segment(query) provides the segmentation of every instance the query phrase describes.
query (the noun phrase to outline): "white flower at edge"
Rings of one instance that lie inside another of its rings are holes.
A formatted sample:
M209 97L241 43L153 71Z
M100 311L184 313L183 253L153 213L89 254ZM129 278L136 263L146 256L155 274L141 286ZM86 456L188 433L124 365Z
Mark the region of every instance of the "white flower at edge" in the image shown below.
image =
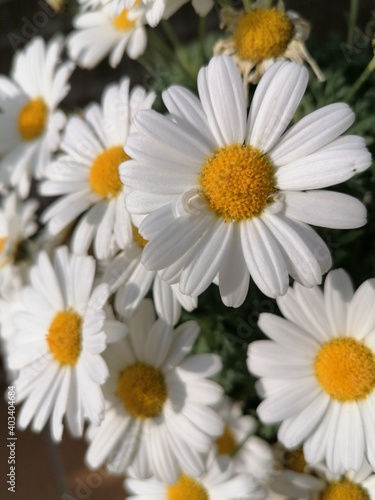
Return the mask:
M41 195L53 196L60 195L60 198L51 204L42 215L42 221L48 224L48 230L53 234L57 234L71 223L81 216L73 234L72 249L76 254L86 253L94 241L94 254L99 259L107 259L113 250L113 240L118 248L125 248L132 240L132 229L130 217L125 207L123 186L119 177L118 166L128 158L123 149L125 141L133 126L132 121L137 110L151 107L155 97L153 93L148 93L138 85L129 93L129 79L125 78L118 84L111 84L104 90L101 105L91 104L85 109L83 118L75 115L69 119L61 145L62 155L49 165L46 171L46 180L40 186Z
M41 178L53 152L58 148L60 140L60 131L65 123L65 115L56 108L69 91L68 80L73 70L74 66L73 62L59 63L64 41L62 37L56 37L46 44L39 36L28 43L26 47L16 53L13 63L10 78L0 76L0 146L0 185L4 188L11 186L17 189L20 196L24 198L28 196L32 177Z
M130 500L188 500L243 500L247 499L256 500L264 500L266 496L266 492L253 477L245 473L236 471L229 457L217 457L211 452L207 461L206 470L200 476L191 476L182 472L175 484L169 484L159 480L155 477L138 479L130 477L126 479L124 484L125 488L131 495L126 497Z
M266 423L282 422L278 432L279 441L288 449L293 449L302 445L306 462L313 466L325 460L330 471L336 475L350 469L358 470L366 456L370 464L375 466L375 279L366 280L354 294L349 276L342 269L329 272L325 281L324 295L319 287L308 289L296 283L276 302L285 318L263 312L259 318L259 326L271 340L256 341L250 344L248 354L248 368L254 374L261 377L258 388L263 400L257 409L260 419Z
M124 150L133 159L120 167L120 177L127 189L126 206L139 227L139 233L148 241L141 259L148 269L162 270L161 277L171 283L179 283L181 293L198 297L213 281L217 282L225 305L239 307L246 297L250 275L264 294L274 298L286 293L290 275L305 286L311 287L321 282L321 278L331 265L331 256L324 242L308 224L334 228L352 228L365 225L366 211L362 203L348 195L320 189L346 180L371 166L371 158L362 138L355 136L339 136L353 123L354 114L345 103L331 104L308 115L286 131L304 93L308 79L307 69L291 62L277 62L266 72L256 89L247 119L245 97L239 73L233 61L226 56L217 56L198 74L198 86L200 101L184 87L173 86L163 93L163 99L170 115L163 116L151 110L139 112L135 118L136 133L129 136Z
M92 290L95 271L95 262L93 257L70 255L66 247L60 247L56 250L53 265L45 252L39 252L36 265L30 270L30 284L23 289L21 299L24 310L15 314L14 321L17 330L8 360L10 369L19 370L19 376L15 382L17 403L24 401L22 408L17 411L18 427L24 430L32 421L32 430L39 433L50 416L51 434L55 441L61 440L63 429L63 416L71 433L77 437L82 435L84 419L88 419L98 425L103 417L104 401L100 385L104 383L108 375L108 369L101 355L108 343L123 337L127 331L125 325L116 321L107 320L103 310L108 297L108 287L103 284Z
M144 53L147 43L147 38L143 10L138 6L116 12L111 4L98 5L96 9L80 13L74 18L73 23L76 29L67 37L67 44L69 55L80 67L91 69L109 54L109 62L111 67L116 67L120 62L125 51L130 59L136 59Z
M145 478L154 475L166 482L171 483L177 481L180 470L197 477L205 471L205 459L215 438L222 433L223 423L216 411L210 408L222 398L222 390L219 385L207 379L221 370L221 359L215 354L188 355L200 329L194 321L184 322L175 329L160 319L156 321L151 301L145 300L129 321L129 334L126 339L108 347L104 356L110 371L110 377L103 387L106 404L105 418L99 427L90 426L87 436L90 443L86 455L86 462L90 468L97 468L106 463L111 472L124 473L131 464L135 476Z

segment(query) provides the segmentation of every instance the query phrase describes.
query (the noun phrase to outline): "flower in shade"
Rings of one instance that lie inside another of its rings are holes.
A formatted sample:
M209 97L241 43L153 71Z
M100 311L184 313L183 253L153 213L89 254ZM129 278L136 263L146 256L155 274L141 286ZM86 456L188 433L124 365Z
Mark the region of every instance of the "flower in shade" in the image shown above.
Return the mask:
M365 206L351 196L320 189L341 182L370 167L371 157L362 138L351 135L339 137L353 123L354 114L345 103L331 104L308 115L286 131L304 93L309 77L305 67L289 62L276 62L266 73L258 85L247 118L245 96L239 73L233 61L228 56L217 56L197 75L200 100L184 87L173 86L163 93L163 99L170 115L164 116L150 110L140 111L135 118L136 132L128 137L125 150L132 160L120 166L120 176L127 190L126 205L133 217L137 217L140 233L147 242L141 259L148 269L161 271L160 276L169 283L179 283L182 294L199 296L215 279L225 305L239 306L247 295L250 275L265 295L276 297L286 293L290 275L305 286L313 286L321 282L321 277L331 266L330 253L323 241L308 224L334 228L350 228L362 226L366 221Z
M315 465L325 460L330 471L336 475L350 469L359 470L365 457L375 467L375 312L373 305L375 300L375 280L371 279L364 282L355 293L348 275L342 270L330 271L325 281L324 293L317 287L309 289L296 284L290 288L285 296L278 299L278 305L285 318L263 312L259 319L259 327L271 339L250 343L248 355L248 368L254 374L260 376L259 391L264 400L257 409L260 418L267 423L282 422L278 434L280 442L290 450L303 444L304 455L308 464Z
M21 297L23 311L15 313L14 322L17 330L12 351L9 355L9 369L19 370L19 376L15 382L17 403L24 401L22 408L17 412L18 426L22 429L27 427L32 420L32 430L39 433L50 416L51 434L55 441L61 440L63 429L63 416L69 429L74 436L82 436L84 418L88 419L98 425L103 417L104 401L100 386L108 377L108 369L101 355L108 343L117 340L125 335L127 327L118 321L107 320L103 309L108 297L108 288L104 283L92 290L95 271L95 260L91 257L70 255L66 247L60 247L56 250L53 264L45 252L39 252L36 265L30 270L30 284L23 289Z
M137 86L129 94L129 79L125 78L118 84L111 84L104 90L101 106L92 103L85 109L83 118L74 115L68 122L61 146L63 154L47 167L45 180L40 187L41 194L52 196L61 195L59 199L52 203L42 215L43 222L47 222L50 233L57 234L82 215L74 232L72 244L73 251L80 254L86 252L94 241L94 255L100 259L106 259L114 251L112 247L123 248L132 241L132 227L130 217L125 207L124 188L119 176L118 166L129 158L124 152L123 145L132 126L132 120L139 109L149 108L154 100L154 95Z
M125 51L130 59L137 59L145 51L147 40L144 17L144 11L139 4L139 0L132 0L131 7L119 11L111 3L99 4L92 10L80 13L73 19L73 24L76 29L67 37L67 44L69 55L80 67L91 69L109 54L109 62L112 67L116 67L120 62Z
M286 11L283 2L279 1L277 7L267 8L265 0L259 0L252 5L252 9L247 12L226 7L221 10L221 28L226 28L232 35L228 38L219 40L214 47L214 54L227 54L233 58L241 73L245 87L249 82L257 83L266 70L277 60L288 59L296 63L302 64L305 60L311 67L320 81L325 79L319 68L308 52L304 43L309 36L310 28L309 23L293 11Z
M55 37L47 45L41 38L37 37L28 43L24 49L17 52L13 62L10 77L1 76L0 82L0 186L4 188L10 186L15 187L22 198L28 196L32 177L41 178L53 152L58 148L60 139L60 131L65 123L65 115L56 108L69 91L68 79L74 67L72 62L60 63L60 55L63 48L63 37Z
M222 395L221 387L206 378L217 373L221 367L220 357L213 354L188 355L198 334L198 326L193 320L182 324L175 329L160 319L156 321L151 301L143 302L129 321L129 334L125 340L108 347L104 356L110 371L110 376L103 389L107 403L104 421L99 427L91 426L87 436L90 442L86 456L87 465L94 469L106 463L111 471L123 474L131 464L136 477L146 478L153 475L165 482L172 483L178 480L180 469L193 476L198 476L205 471L205 460L214 439L222 433L223 425L219 415L210 406L218 402Z
M264 488L260 486L256 479L248 474L236 472L235 468L228 457L216 457L211 453L207 461L206 471L198 476L192 476L188 474L181 473L177 481L172 484L166 483L154 477L144 479L130 478L126 479L124 485L130 496L126 496L130 500L235 500L241 499L264 500L266 496Z

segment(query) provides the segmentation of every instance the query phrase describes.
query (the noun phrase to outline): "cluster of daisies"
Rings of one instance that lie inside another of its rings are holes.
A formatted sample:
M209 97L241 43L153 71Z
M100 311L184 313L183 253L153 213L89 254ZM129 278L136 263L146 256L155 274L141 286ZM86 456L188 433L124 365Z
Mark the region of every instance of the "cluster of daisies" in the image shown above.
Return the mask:
M89 103L77 113L66 113L61 109L75 65L90 69L109 54L109 65L116 66L124 56L137 60L147 49L147 36L189 0L79 0L73 30L67 37L55 36L47 43L38 36L16 53L9 77L0 76L0 317L2 352L9 381L16 389L18 428L40 432L49 422L51 438L59 443L65 430L88 441L86 463L92 470L105 465L111 473L124 475L127 498L150 500L262 500L278 494L297 499L340 500L375 500L375 279L368 279L355 291L347 273L341 269L332 270L332 258L326 243L311 226L335 229L353 229L366 225L366 208L357 198L325 188L344 182L371 167L371 156L362 137L345 133L354 122L354 114L346 103L329 104L295 122L294 116L308 85L307 61L321 82L325 78L304 45L310 26L300 15L258 0L247 10L227 6L220 11L221 28L226 29L197 75L197 92L175 84L162 91L163 111L155 111L156 93L131 84L128 75L104 88L100 103ZM260 313L258 324L266 339L249 342L247 360L249 388L257 376L256 389L261 402L256 411L225 395L217 376L225 368L218 354L196 351L200 323L186 317L205 302L200 296L208 287L216 287L224 306L238 308L247 301L250 281L266 296L276 301L281 314ZM272 446L256 434L260 423L278 425L278 443ZM215 4L211 0L191 1L197 15L205 17Z

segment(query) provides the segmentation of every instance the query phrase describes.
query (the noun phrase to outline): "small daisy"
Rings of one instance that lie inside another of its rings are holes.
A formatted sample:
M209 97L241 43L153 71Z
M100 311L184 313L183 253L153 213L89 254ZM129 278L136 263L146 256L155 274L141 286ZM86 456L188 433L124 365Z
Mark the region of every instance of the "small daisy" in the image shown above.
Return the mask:
M321 276L332 266L329 250L321 239L308 224L334 228L350 228L362 226L367 221L364 205L350 196L320 189L346 180L371 166L371 157L362 138L355 136L339 137L353 123L354 114L346 104L331 104L305 117L285 132L305 91L308 79L307 69L291 62L277 62L269 69L257 87L247 120L245 94L238 71L233 61L227 56L217 56L212 59L208 67L199 70L198 87L201 102L186 88L174 86L164 92L163 98L170 115L164 116L150 110L139 112L135 118L136 132L129 137L125 146L126 153L133 159L120 167L120 176L127 190L126 205L133 217L143 218L138 231L148 241L141 259L149 270L162 270L161 277L169 283L179 282L181 293L198 297L215 279L225 305L239 307L246 297L250 275L264 294L274 298L287 292L289 281L288 274L307 287L321 283Z
M74 67L73 62L59 63L60 55L63 48L63 37L56 37L47 44L40 38L36 37L22 50L17 52L13 62L10 79L4 76L0 78L0 143L0 186L4 188L10 186L15 187L23 199L29 195L31 177L41 178L53 152L58 148L60 139L60 131L65 123L65 115L56 108L69 91L68 80Z
M216 441L217 451L219 455L230 455L236 471L249 473L259 481L266 482L272 469L273 463L273 456L271 448L268 444L260 438L254 435L258 425L255 419L249 415L243 415L240 404L232 401L225 396L217 407L219 414L223 419L225 425L223 434Z
M123 9L118 13L110 3L96 6L95 10L80 13L73 19L73 24L76 29L67 37L67 44L69 55L80 67L91 69L109 54L109 62L111 67L116 67L120 62L125 51L130 59L136 59L145 52L147 40L144 17L144 11L138 4L140 0L133 0L130 9Z
M33 420L32 428L34 432L40 432L51 414L51 436L56 441L60 441L63 433L62 419L65 415L67 425L73 436L82 436L84 417L98 425L103 417L104 401L100 386L106 380L108 373L107 367L101 355L107 344L124 336L126 326L116 321L106 320L103 309L108 297L108 288L104 283L92 291L96 263L92 257L69 255L67 247L61 247L56 250L53 265L45 252L41 252L38 256L36 265L30 271L30 285L25 287L22 293L23 312L18 312L14 319L17 330L12 352L9 357L9 368L21 371L15 383L17 402L25 401L18 415L18 426L23 430Z
M73 251L79 254L86 253L94 240L94 254L99 259L107 259L113 249L113 241L121 250L132 241L132 229L130 217L125 207L124 188L119 177L118 166L129 158L125 153L123 147L128 134L132 127L132 120L139 109L151 108L155 96L138 86L129 93L129 78L124 78L118 85L112 84L105 89L102 99L102 105L92 104L85 109L83 118L74 116L68 121L60 149L65 153L47 167L45 180L40 187L41 194L49 196L61 195L60 199L51 204L42 215L42 221L48 224L48 230L55 235L65 228L78 217L83 214L74 232L72 244Z
M290 288L285 296L278 299L278 305L286 319L265 312L260 315L259 326L272 340L255 341L249 345L248 366L251 372L261 377L259 388L264 401L258 407L258 415L266 423L282 422L278 435L281 443L290 450L303 444L304 454L308 463L314 466L325 459L330 472L339 474L348 469L358 470L365 457L375 467L375 311L373 304L375 300L375 280L368 280L354 293L349 277L343 270L329 272L325 282L324 293L317 287L308 289L297 284Z
M207 461L206 469L204 473L198 476L192 476L188 474L182 473L174 484L168 484L153 477L148 479L140 479L130 478L126 479L124 484L125 488L131 495L127 496L128 500L238 500L243 499L260 500L264 500L266 496L265 490L257 482L254 478L247 474L236 472L229 458L230 457L216 457L211 453Z
M165 482L172 483L178 480L180 469L193 476L202 474L205 467L205 458L212 445L212 441L223 432L223 425L219 415L209 406L217 403L222 395L221 387L206 378L217 373L221 367L220 357L213 354L188 355L198 334L198 325L192 321L182 324L175 330L161 319L156 321L151 301L145 300L129 322L130 333L125 340L108 347L104 356L111 374L103 389L107 404L105 417L100 427L91 426L88 432L89 446L86 457L87 464L94 469L106 463L112 472L123 473L131 464L136 476L144 478L154 475Z
M301 65L305 60L311 67L320 81L324 81L325 79L319 68L308 52L304 43L309 35L310 27L307 21L303 19L294 11L285 11L284 3L279 1L277 7L266 8L266 0L257 0L249 12L235 10L230 7L224 7L221 11L221 28L226 28L232 34L230 38L218 40L214 48L214 54L227 54L233 58L241 73L245 88L248 82L257 83L266 70L277 60L288 59Z
M121 316L130 317L137 308L152 286L154 303L158 316L169 324L174 325L179 321L181 313L181 305L186 311L191 311L197 307L197 299L182 294L177 284L171 285L162 280L157 272L146 269L141 260L142 252L144 247L147 242L140 236L135 226L133 226L134 241L124 250L119 253L106 267L105 272L103 277L103 281L109 284L111 292L116 292L114 304L117 313Z

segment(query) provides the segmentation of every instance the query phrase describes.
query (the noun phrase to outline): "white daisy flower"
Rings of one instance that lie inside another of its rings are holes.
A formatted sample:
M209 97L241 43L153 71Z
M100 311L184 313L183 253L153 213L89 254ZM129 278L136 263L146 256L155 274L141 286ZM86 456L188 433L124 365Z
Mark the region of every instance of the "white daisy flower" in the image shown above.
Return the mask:
M147 242L140 236L135 226L133 226L133 231L134 241L124 250L117 254L111 262L106 266L102 281L108 283L111 293L116 292L114 304L115 310L120 316L129 317L133 314L145 297L151 286L153 291L153 298L156 311L158 316L169 324L174 325L179 321L181 314L181 307L190 312L197 307L197 299L182 294L177 284L171 285L162 280L157 272L146 269L141 260L142 252L144 247Z
M24 430L32 420L32 428L34 432L40 432L51 414L51 436L56 441L61 440L63 429L62 420L65 414L66 423L73 436L82 436L84 417L98 425L103 417L104 401L100 386L108 377L108 369L101 355L108 343L123 337L125 333L125 325L116 321L106 320L103 309L108 297L108 288L104 283L92 290L95 271L95 262L93 257L70 255L66 247L61 247L56 250L53 265L45 252L41 252L38 256L36 265L30 270L30 285L25 287L22 293L23 311L18 313L14 319L17 330L13 351L9 357L9 368L21 370L15 383L17 403L26 400L18 414L18 426Z
M81 67L91 69L109 54L109 62L111 67L116 67L120 62L125 51L130 59L137 59L145 50L147 43L144 15L144 10L137 5L139 0L133 0L130 9L123 9L118 13L111 4L99 5L93 10L79 14L73 19L73 24L76 29L67 37L67 44L69 55Z
M225 425L223 434L216 439L216 445L218 454L231 456L234 467L236 471L249 473L259 481L266 482L270 475L273 465L273 456L271 448L264 440L254 435L258 426L257 422L251 415L244 415L238 402L232 402L228 397L224 397L216 408L223 420Z
M130 217L125 207L124 188L119 177L118 168L120 164L128 159L123 147L129 132L132 128L132 120L139 109L150 108L155 98L154 93L148 93L138 85L129 94L129 79L125 78L117 85L112 83L104 90L101 106L92 103L85 109L83 118L74 116L68 121L60 149L65 153L47 167L45 180L40 187L41 194L49 196L61 195L60 199L51 204L42 215L42 221L48 224L48 229L54 236L83 213L73 235L72 248L74 252L79 254L86 253L94 240L94 254L99 259L107 259L113 250L113 241L121 250L132 241L132 229Z
M304 454L308 463L314 465L325 460L330 471L337 474L350 469L359 470L365 456L375 468L375 317L373 304L375 300L375 280L366 280L354 294L349 277L343 270L329 272L325 282L324 295L318 287L307 289L297 284L278 300L278 306L286 319L265 312L260 315L259 326L272 340L255 341L249 345L248 366L251 372L261 377L259 389L264 400L258 407L258 415L266 423L282 422L278 435L281 443L290 450L303 444Z
M246 499L257 500L264 500L266 496L264 488L261 487L254 478L247 474L236 472L229 457L215 457L214 454L210 454L205 472L198 476L192 476L188 474L181 473L178 479L175 483L171 484L161 481L154 477L146 479L127 478L124 483L125 488L131 495L127 496L128 500L242 500Z
M338 137L353 123L354 114L346 104L332 104L310 114L286 131L306 88L308 77L306 68L290 62L276 62L266 73L257 87L247 119L246 102L240 76L234 62L225 55L212 58L208 67L199 70L198 87L201 102L185 88L174 86L164 92L163 98L170 115L163 116L151 110L139 112L135 119L136 133L129 137L124 149L133 160L120 167L121 180L130 192L126 200L127 208L134 217L144 218L139 227L140 234L148 241L141 260L151 270L163 270L161 277L171 283L179 282L182 293L196 297L205 290L213 280L218 281L221 295L225 305L238 307L246 297L250 275L264 294L274 298L287 292L290 275L305 286L315 286L332 264L328 248L308 224L334 228L350 228L362 226L366 221L366 211L362 203L347 195L319 189L344 181L370 166L371 158L362 138L355 136Z
M17 52L13 62L10 78L0 76L0 145L0 187L14 186L23 199L29 194L31 177L41 178L53 152L58 148L60 139L60 131L65 123L65 115L56 107L67 94L70 88L67 82L74 67L72 62L59 63L60 55L63 48L63 37L53 38L47 45L41 38L36 37L22 50Z
M180 469L193 476L201 475L205 468L205 459L212 445L212 441L223 432L223 424L218 414L209 406L217 403L222 395L221 387L207 378L217 373L221 367L220 357L213 354L188 355L198 334L198 325L191 321L182 324L175 330L161 319L156 321L151 301L145 300L129 322L130 333L125 340L108 347L104 356L111 374L103 389L107 403L104 421L99 427L90 426L88 433L89 446L85 460L90 468L97 468L106 462L111 472L124 473L128 466L132 466L135 476L145 478L154 475L165 482L172 483L178 480Z

